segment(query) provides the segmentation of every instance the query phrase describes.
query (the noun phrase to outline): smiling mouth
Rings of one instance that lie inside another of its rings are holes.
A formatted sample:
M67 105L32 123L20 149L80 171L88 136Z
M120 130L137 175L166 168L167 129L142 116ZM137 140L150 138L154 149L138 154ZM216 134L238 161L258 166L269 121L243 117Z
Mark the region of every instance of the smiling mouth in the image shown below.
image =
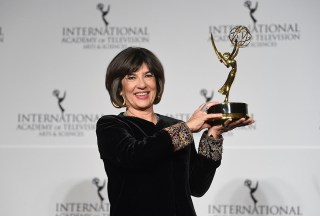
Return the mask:
M149 98L149 92L138 92L140 93L136 93L134 94L137 99L140 100L145 100Z
M136 96L141 97L147 96L149 93L147 92L142 92L140 93L135 93Z

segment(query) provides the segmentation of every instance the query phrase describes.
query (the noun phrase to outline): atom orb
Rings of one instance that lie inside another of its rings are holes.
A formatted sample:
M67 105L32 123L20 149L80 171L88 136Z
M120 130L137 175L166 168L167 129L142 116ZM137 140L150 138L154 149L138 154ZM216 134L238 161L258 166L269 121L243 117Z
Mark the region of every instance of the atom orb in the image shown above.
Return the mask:
M244 26L236 26L232 28L229 34L229 38L231 42L233 45L238 47L241 48L248 46L251 41L252 37L252 36L248 28Z

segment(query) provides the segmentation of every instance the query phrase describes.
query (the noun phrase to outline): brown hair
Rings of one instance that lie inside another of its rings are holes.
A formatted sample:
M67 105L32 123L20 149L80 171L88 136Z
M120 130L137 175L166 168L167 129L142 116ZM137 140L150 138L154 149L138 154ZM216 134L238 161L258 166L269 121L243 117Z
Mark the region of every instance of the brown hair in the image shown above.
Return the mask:
M107 69L105 83L106 88L110 96L110 100L115 107L119 108L124 106L124 99L120 94L122 90L122 86L121 82L123 78L127 75L137 71L142 65L144 63L149 67L150 72L154 74L156 81L157 92L156 97L153 103L157 105L160 101L163 93L165 80L164 74L164 70L162 65L158 58L150 51L144 48L138 47L130 47L123 50L114 57L110 63Z

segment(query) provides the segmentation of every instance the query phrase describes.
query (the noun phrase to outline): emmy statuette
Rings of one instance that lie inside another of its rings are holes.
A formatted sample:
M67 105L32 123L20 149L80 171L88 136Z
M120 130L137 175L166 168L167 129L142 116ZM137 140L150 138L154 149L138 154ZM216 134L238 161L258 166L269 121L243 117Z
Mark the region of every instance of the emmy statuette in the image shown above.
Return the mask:
M229 34L229 38L231 42L234 47L231 53L227 52L222 54L218 51L214 41L212 33L211 34L211 40L213 48L220 62L224 64L228 68L230 67L231 69L227 78L224 84L218 91L220 93L225 96L224 102L210 107L207 111L209 113L223 113L222 121L215 122L219 125L228 119L237 120L241 118L248 118L248 107L246 103L236 102L229 102L229 95L230 89L235 78L237 70L237 63L235 59L239 51L239 48L243 48L249 45L252 38L252 36L249 31L245 26L236 26L232 28Z

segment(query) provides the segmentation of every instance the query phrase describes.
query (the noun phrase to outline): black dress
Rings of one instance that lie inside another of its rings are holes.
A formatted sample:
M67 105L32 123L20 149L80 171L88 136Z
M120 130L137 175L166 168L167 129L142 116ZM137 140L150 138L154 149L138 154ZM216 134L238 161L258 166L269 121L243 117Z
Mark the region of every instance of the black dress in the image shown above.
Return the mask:
M108 194L110 205L110 216L194 216L196 215L192 201L191 195L199 197L203 195L209 188L215 173L216 169L221 163L221 155L217 160L213 160L206 151L210 151L210 148L206 147L202 148L203 154L197 153L193 141L189 144L178 150L174 150L173 138L179 138L179 132L174 134L168 132L163 128L172 128L173 125L182 124L182 127L186 127L178 120L164 116L158 114L159 120L156 125L148 121L136 117L124 116L122 113L117 116L113 115L102 116L97 123L97 127L96 131L100 156L103 161L108 178ZM211 139L204 134L200 140ZM220 141L219 152L221 153L222 145L222 139ZM200 145L204 145L209 142L203 140Z

